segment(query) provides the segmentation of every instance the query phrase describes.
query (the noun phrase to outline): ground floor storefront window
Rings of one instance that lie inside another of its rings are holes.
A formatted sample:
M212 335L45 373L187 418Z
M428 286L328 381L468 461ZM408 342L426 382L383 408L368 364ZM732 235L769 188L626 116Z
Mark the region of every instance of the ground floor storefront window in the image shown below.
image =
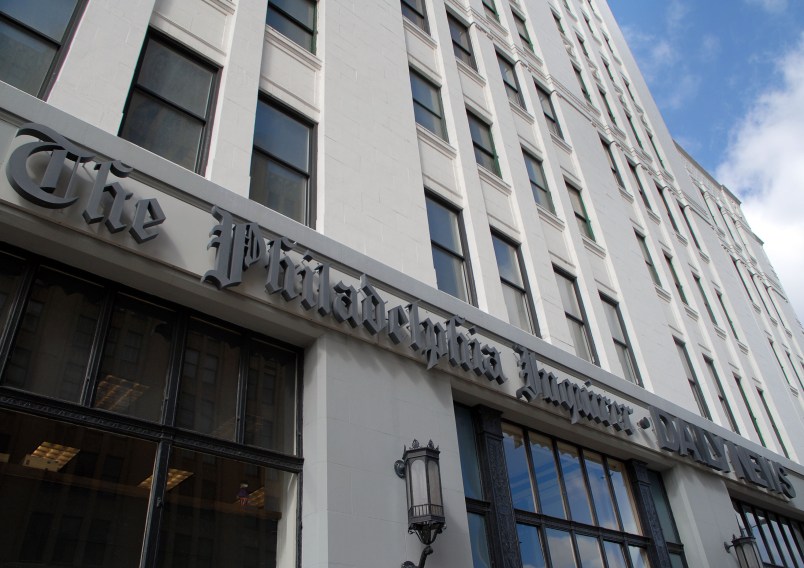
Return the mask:
M15 249L0 249L0 504L0 566L139 567L294 567L298 564L299 520L299 477L303 466L298 425L301 417L298 388L301 356L297 349L230 324Z
M804 523L795 520L769 511L761 507L734 500L733 505L742 534L754 536L764 566L777 568L804 568Z

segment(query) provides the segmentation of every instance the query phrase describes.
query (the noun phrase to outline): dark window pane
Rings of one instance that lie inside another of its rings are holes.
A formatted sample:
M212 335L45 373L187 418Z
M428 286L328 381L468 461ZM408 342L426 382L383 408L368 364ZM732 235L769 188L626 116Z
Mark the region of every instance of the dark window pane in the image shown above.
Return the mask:
M309 181L308 177L282 165L277 162L254 150L252 155L250 193L249 198L301 223L306 223L306 212L308 208L308 193Z
M592 354L588 336L585 326L583 323L570 318L567 318L568 325L576 355L588 361L592 361Z
M12 25L0 20L0 80L32 95L37 95L43 83L57 51L56 46L29 34Z
M473 568L492 568L489 554L485 518L480 515L468 513L469 533L469 537L472 550Z
M310 172L310 139L311 130L310 126L277 108L263 101L258 101L255 125L254 146L303 172Z
M98 286L47 268L41 268L37 273L20 328L17 333L3 381L5 385L32 391L47 396L78 402L80 397L93 338L97 324L104 291Z
M139 92L133 92L131 98L120 136L169 160L191 170L195 169L198 158L204 126L202 121L181 112L152 97Z
M559 479L551 441L549 438L530 432L529 436L534 469L539 498L540 512L545 515L561 518L566 518Z
M174 448L169 462L169 478L160 531L158 566L168 567L235 566L241 567L276 566L278 542L277 536L280 531L290 534L295 530L292 511L288 505L295 483L295 475L218 457Z
M201 117L206 116L214 75L211 69L196 62L156 40L152 39L148 42L137 80L137 84L150 90L186 111Z
M595 509L597 516L597 525L615 530L619 529L611 493L609 487L607 476L602 461L602 457L598 454L586 451L584 457L590 488L590 492L593 498Z
M464 265L463 260L443 251L437 247L433 247L432 251L438 289L463 300L467 300L468 296L464 271Z
M533 327L530 320L530 312L525 294L522 290L503 283L502 286L509 322L519 328L529 332L533 332Z
M564 310L567 314L571 315L577 319L582 320L583 318L582 312L579 304L573 279L568 278L559 273L556 273L556 278Z
M672 542L680 542L679 536L676 529L668 499L666 495L660 473L649 471L651 486L651 492L656 510L662 529L665 540Z
M609 541L604 541L604 548L609 568L628 568L625 557L622 544Z
M508 424L503 424L503 439L509 482L514 508L535 512L535 509L526 452L525 440L521 429Z
M297 21L300 24L310 29L314 28L315 18L315 2L312 0L269 0L269 6L277 7Z
M424 0L401 0L401 11L403 16L412 22L418 27L426 31L428 31L426 12L424 4Z
M428 220L431 241L452 252L458 255L463 255L458 224L457 214L453 211L431 199L426 200Z
M646 549L641 547L633 546L629 546L629 550L632 563L634 568L652 568L648 558L648 554Z
M313 33L311 33L312 23L310 24L309 29L281 12L275 9L272 2L269 6L266 19L266 24L299 45L312 52L313 50ZM301 9L306 8L302 5Z
M38 0L34 1L28 0L4 0L0 6L0 12L4 13L60 43L62 40L78 0Z
M24 268L24 261L16 257L0 252L0 330L4 329L7 317Z
M174 322L174 314L127 296L120 295L116 301L104 347L102 363L94 400L95 407L152 421L159 421L168 370Z
M497 237L493 235L492 239L499 271L500 277L515 285L523 286L517 254L516 248Z
M684 562L683 557L679 554L674 554L670 553L671 568L686 568L686 564Z
M454 406L458 437L460 458L462 475L465 495L470 498L483 499L482 485L480 480L479 465L474 433L474 427L470 410L462 406Z
M636 515L634 499L631 491L629 482L622 463L609 458L608 461L608 469L618 509L622 523L622 529L626 532L640 534L640 530Z
M235 433L235 409L240 360L240 350L237 337L221 329L204 325L194 320L187 335L179 391L176 425L180 427L221 438L233 440Z
M545 529L552 566L564 568L574 568L577 566L573 550L572 538L569 532L550 528Z
M294 453L295 417L296 356L292 353L264 344L254 344L250 355L246 394L245 443L289 454Z
M762 561L766 563L772 562L769 552L762 535L757 521L752 512L746 505L743 505L745 515L748 524L751 530L752 535L755 539Z
M538 528L533 526L518 524L517 527L522 563L525 568L545 568L546 566Z
M462 61L474 69L476 69L468 28L461 22L456 19L452 15L448 14L448 20L454 53L457 59Z
M592 517L588 494L581 467L577 448L560 442L557 444L567 499L569 505L572 520L592 525Z
M0 411L0 438L11 442L1 450L9 456L0 469L0 500L3 504L3 513L0 517L0 532L3 544L0 548L0 566L50 566L127 568L139 566L149 489L143 482L153 474L155 444L7 411Z
M414 111L416 122L437 135L446 139L446 127L443 118L443 114L439 91L438 87L434 85L412 70L410 70L410 78L414 107Z
M583 568L604 568L604 564L599 542L596 538L579 534L576 533L576 543L579 555L582 560Z

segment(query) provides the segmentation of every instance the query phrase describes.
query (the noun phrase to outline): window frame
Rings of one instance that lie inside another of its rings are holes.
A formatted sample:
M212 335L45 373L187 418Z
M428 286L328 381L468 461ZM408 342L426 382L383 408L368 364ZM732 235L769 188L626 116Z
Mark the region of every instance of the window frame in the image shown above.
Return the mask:
M617 339L614 335L614 330L612 330L612 340L615 345L615 351L619 345L624 352L630 365L629 373L623 368L624 378L637 385L642 387L644 386L631 343L618 302L600 291L600 298L603 303L609 305L613 310L617 318L624 341ZM628 373L633 377L629 378Z
M551 134L564 141L563 131L558 120L552 100L551 93L540 85L534 81L543 114L547 123L548 130Z
M468 245L463 217L463 211L448 201L437 194L425 188L425 202L429 200L453 214L454 216L459 237L459 243L462 249L459 254L443 245L433 240L431 233L430 235L431 251L436 248L443 253L460 260L463 268L463 278L466 288L467 298L461 298L458 296L452 296L471 305L476 305L477 300L471 264L468 252ZM444 290L437 288L447 294L453 295L449 292ZM435 262L433 258L434 267L435 269ZM435 285L438 287L437 280Z
M673 262L673 257L666 251L664 251L664 256L669 271L675 287L679 295L680 299L685 306L689 306L688 300L684 291L683 286L675 269Z
M677 348L677 352L681 360L682 366L695 401L699 409L700 416L712 422L712 416L700 385L700 383L695 372L685 343L681 340L674 336L673 339Z
M143 146L140 147L159 156L168 161L178 166L203 176L207 168L215 118L215 111L220 88L221 68L207 58L171 37L153 28L149 28L144 39L137 64L133 74L117 135L126 140L122 135L129 112L131 102L135 92L142 92L147 96L155 99L162 105L203 122L203 128L196 155L196 161L193 169L187 168ZM202 117L181 107L149 89L139 86L137 82L144 62L148 46L152 40L165 46L171 50L178 53L187 59L206 68L212 72L212 80L206 108L206 115Z
M523 109L525 108L525 100L517 76L515 63L509 60L506 56L495 50L502 79L509 102L514 104ZM507 79L513 77L513 83Z
M318 0L290 0L304 2L312 5L314 10L312 28L303 22L299 21L296 17L279 7L273 2L269 0L266 15L266 26L270 27L287 39L311 53L315 55L316 51L317 36L318 4ZM310 47L300 44L290 37L284 34L277 28L268 23L269 14L273 13L287 21L292 25L310 34Z
M640 250L644 261L648 268L649 273L655 286L663 288L659 274L650 254L647 243L647 238L635 229L634 232L637 238Z
M527 20L525 16L521 14L516 10L512 8L512 13L516 29L520 39L525 48L532 53L535 54L535 49L527 28Z
M556 214L555 205L547 181L546 174L543 167L543 161L532 154L523 148L523 155L534 200L538 205L545 208L552 213ZM531 168L527 166L530 162L534 165L533 169L539 173L544 181L544 186L540 185L538 180L534 180L531 176ZM542 198L538 196L544 196L546 204L542 202Z
M512 281L504 277L499 267L499 260L496 256L496 247L495 250L495 259L497 263L498 273L502 286L512 288L522 296L526 312L527 323L528 327L524 328L517 326L511 322L509 316L509 322L523 330L537 336L540 336L538 321L536 317L536 311L523 257L521 245L498 231L492 229L491 232L492 241L497 240L511 249L515 258L521 284ZM506 300L506 307L510 312L510 308Z
M645 207L648 211L653 212L653 208L649 200L645 189L639 176L637 165L627 159L628 168L631 174L632 179L637 188L637 192L641 199Z
M693 278L695 282L702 299L702 301L710 319L711 323L715 326L719 326L713 310L709 302L704 289L701 277L693 272Z
M447 15L448 22L453 49L453 53L457 60L462 62L477 72L477 65L472 46L469 27L465 22L448 10ZM456 39L455 30L462 32L466 40L466 47L461 43L459 35Z
M472 141L476 162L481 167L494 174L498 177L501 177L501 170L498 157L494 143L492 131L492 125L488 123L482 118L467 107L466 111L468 121L470 125L470 134ZM471 125L473 121L480 125L486 129L491 146L490 148L485 147L482 142L475 139L471 132ZM477 159L478 153L491 159L493 168L489 168Z
M586 359L578 353L578 349L574 344L574 335L573 338L573 345L576 356L586 360L596 365L600 365L594 341L592 336L588 318L581 295L577 277L557 266L553 265L554 276L562 278L570 283L580 312L580 317L567 311L568 307L563 305L563 297L561 303L564 311L566 320L570 320L582 329L590 359ZM557 286L562 286L557 280Z
M411 66L409 68L411 84L411 96L414 107L414 116L416 123L448 143L448 136L446 118L441 95L441 87L439 86L418 70ZM414 77L431 90L437 100L440 114L415 98L415 91L412 86ZM436 132L423 123L418 121L415 109L417 107L421 109L436 118L440 127L440 132Z
M665 192L665 188L660 185L655 178L653 181L662 202L665 210L667 214L671 225L673 229L677 234L681 234L679 227L671 210L670 205L666 197Z
M765 396L765 390L757 386L756 389L758 396L762 404L766 419L767 419L771 426L776 438L776 440L782 450L784 455L789 459L790 457L789 453L783 441L780 430L779 430L770 407Z
M317 134L318 124L281 101L261 92L257 104L264 104L272 108L307 127L309 134L309 145L307 149L309 157L309 172L304 172L295 166L271 154L252 143L252 153L257 152L267 159L276 162L282 167L290 169L298 174L307 176L306 205L304 219L296 221L314 229L317 216L317 195L316 191L317 173L316 165L317 161ZM251 198L251 181L249 191L249 199L273 210L269 205Z
M710 356L703 355L704 362L716 389L717 396L723 411L726 416L730 429L736 433L741 434L738 424L725 392L723 385L717 372L714 361Z
M401 4L401 12L404 18L423 31L428 34L430 33L429 19L427 13L426 0L400 0ZM415 4L420 2L421 6L421 11ZM420 19L420 21L414 20L412 16L414 16Z
M624 181L615 161L611 143L601 138L601 142L604 148L604 151L607 157L612 174L618 187L624 190L626 189Z
M572 207L573 213L576 219L576 223L583 237L590 239L591 241L595 241L594 231L591 222L585 203L582 196L582 189L577 186L565 178L565 183ZM581 209L579 212L576 206L575 200L572 199L572 195L576 195L578 203Z

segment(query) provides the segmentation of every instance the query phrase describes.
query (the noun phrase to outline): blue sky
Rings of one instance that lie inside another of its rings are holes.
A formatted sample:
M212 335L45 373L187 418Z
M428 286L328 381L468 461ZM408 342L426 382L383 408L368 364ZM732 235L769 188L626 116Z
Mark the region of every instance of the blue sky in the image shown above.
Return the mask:
M765 241L765 248L800 319L804 316L804 0L608 0L611 7L672 135L696 160L743 200L743 211L756 234Z

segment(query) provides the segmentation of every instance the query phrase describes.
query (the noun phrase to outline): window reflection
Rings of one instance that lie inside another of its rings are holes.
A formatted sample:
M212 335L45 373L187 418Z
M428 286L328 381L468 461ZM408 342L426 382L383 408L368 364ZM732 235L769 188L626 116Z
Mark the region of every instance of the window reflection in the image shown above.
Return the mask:
M514 508L530 511L535 511L524 439L521 429L505 424L503 426L504 446L509 480Z
M473 568L491 568L491 562L489 554L485 518L479 514L468 513L469 535L472 550Z
M599 526L614 529L619 529L611 493L605 469L600 455L586 451L584 456L590 488L590 491L593 498Z
M542 548L541 539L538 528L533 526L518 524L517 528L520 547L520 551L523 568L545 568L546 565Z
M576 543L581 560L584 568L605 568L603 559L600 548L600 544L597 538L584 535L576 534Z
M574 555L571 535L569 532L550 528L545 529L550 552L551 564L554 566L559 566L563 568L574 568L577 566Z
M536 480L538 491L540 507L543 514L561 518L565 518L564 506L551 441L546 437L533 433L529 433Z
M559 442L557 445L565 487L566 495L570 510L572 520L589 524L593 523L591 508L577 449L567 444Z

